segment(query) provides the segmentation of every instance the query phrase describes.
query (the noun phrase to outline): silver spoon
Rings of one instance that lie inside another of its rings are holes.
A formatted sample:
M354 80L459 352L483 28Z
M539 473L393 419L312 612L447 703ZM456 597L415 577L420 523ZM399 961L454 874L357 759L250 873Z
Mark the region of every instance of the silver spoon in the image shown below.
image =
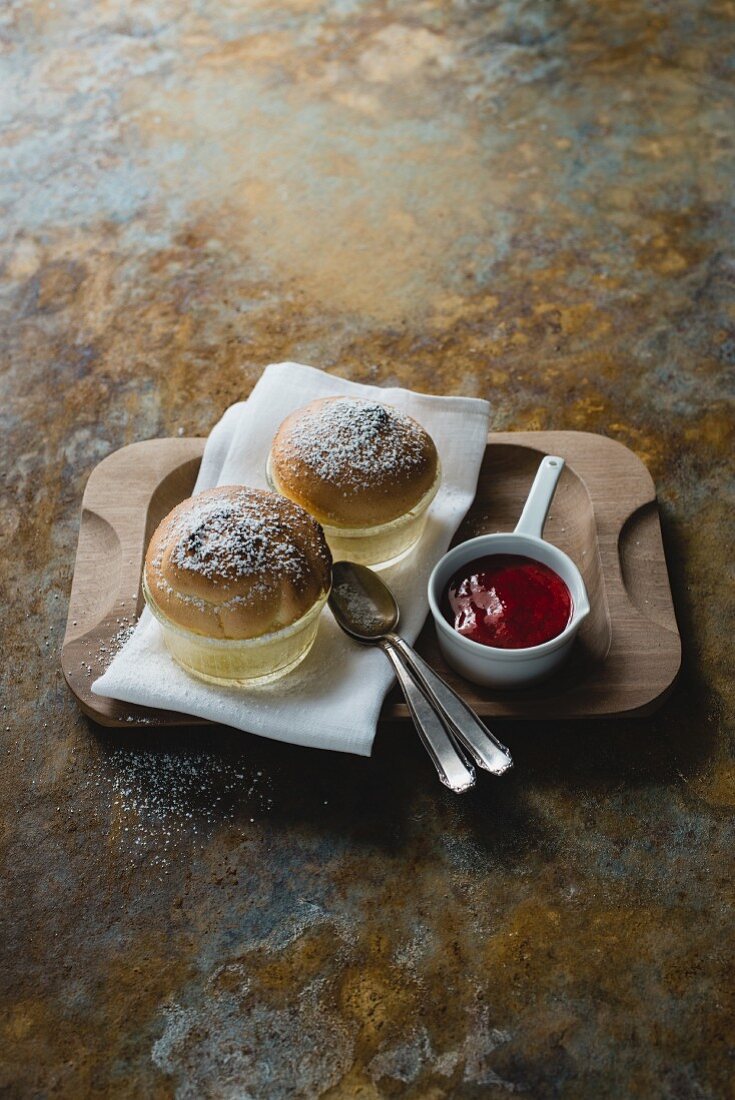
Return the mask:
M380 645L396 667L396 657L446 726L478 765L496 775L501 775L513 765L509 750L495 738L472 710L395 631L399 617L399 608L392 593L379 576L367 567L343 561L334 564L330 606L340 626L350 635L360 641ZM404 682L396 672L402 687Z
M455 793L463 793L475 784L475 771L451 739L440 717L401 659L396 642L400 640L390 632L398 620L398 608L392 594L374 572L361 565L342 561L334 564L329 605L339 626L352 638L364 644L374 644L381 648L391 662L417 730L442 782ZM378 584L372 587L370 577Z

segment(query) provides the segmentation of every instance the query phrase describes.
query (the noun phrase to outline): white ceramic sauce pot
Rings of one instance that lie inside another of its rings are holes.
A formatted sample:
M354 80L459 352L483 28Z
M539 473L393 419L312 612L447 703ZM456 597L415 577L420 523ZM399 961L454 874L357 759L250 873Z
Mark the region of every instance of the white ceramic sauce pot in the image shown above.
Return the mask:
M466 679L483 686L502 688L522 687L552 674L568 656L580 625L590 611L588 595L579 569L566 554L542 538L543 529L558 480L565 463L560 456L545 456L541 462L520 518L514 532L483 535L461 543L442 557L432 572L428 586L429 605L435 622L440 648L447 662ZM540 562L554 570L566 584L572 597L572 613L565 629L561 634L541 644L529 648L508 649L486 646L458 633L442 614L441 603L448 582L459 568L472 560L491 554L522 555Z

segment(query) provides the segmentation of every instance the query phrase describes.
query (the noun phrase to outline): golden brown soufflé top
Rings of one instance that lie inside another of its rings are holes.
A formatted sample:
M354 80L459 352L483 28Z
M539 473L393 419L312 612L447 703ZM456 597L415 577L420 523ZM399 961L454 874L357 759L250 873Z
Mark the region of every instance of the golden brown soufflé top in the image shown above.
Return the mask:
M180 503L163 520L151 539L145 559L145 578L156 607L174 624L210 638L251 639L284 628L302 617L330 587L331 556L319 524L299 505L272 492L240 486L224 486L204 491Z
M271 476L277 489L304 507L321 522L335 527L356 528L376 526L393 521L412 509L434 484L438 471L438 456L433 440L417 421L393 407L376 402L344 397L330 397L316 400L292 413L281 425L274 439L271 452Z

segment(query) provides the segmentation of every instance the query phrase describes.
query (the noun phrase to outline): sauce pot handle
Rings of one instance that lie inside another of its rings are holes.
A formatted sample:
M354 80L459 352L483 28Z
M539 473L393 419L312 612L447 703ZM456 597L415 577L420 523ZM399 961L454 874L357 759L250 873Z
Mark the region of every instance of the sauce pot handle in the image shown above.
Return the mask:
M560 475L565 464L565 460L559 456L546 455L541 462L514 533L541 538L544 526Z

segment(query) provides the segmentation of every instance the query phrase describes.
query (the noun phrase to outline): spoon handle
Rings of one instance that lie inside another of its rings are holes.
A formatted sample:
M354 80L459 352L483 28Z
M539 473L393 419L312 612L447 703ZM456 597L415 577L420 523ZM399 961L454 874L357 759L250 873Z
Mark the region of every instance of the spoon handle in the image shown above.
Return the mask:
M392 642L386 639L378 643L392 664L399 684L402 690L420 738L433 762L442 783L456 793L463 793L475 784L475 773L472 765L465 761L453 743L437 713L403 663Z
M429 700L439 712L456 738L469 754L478 766L500 776L512 766L512 758L508 749L492 734L460 696L434 672L428 664L400 636L391 634L389 639Z

